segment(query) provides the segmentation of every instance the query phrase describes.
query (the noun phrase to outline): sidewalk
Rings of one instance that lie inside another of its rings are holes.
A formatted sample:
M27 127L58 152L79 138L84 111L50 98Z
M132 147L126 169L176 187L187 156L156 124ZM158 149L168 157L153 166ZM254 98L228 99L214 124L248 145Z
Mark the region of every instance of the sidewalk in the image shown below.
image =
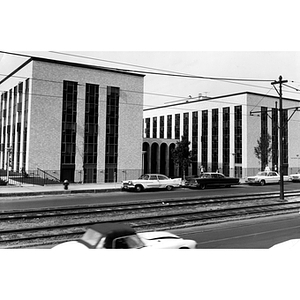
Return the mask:
M38 185L25 185L27 184L19 185L14 185L0 186L0 197L28 196L37 195L62 194L85 193L95 193L121 191L121 183L102 183L88 184L90 183L83 184L71 183L68 188L68 190L64 190L63 184L54 184L42 186Z

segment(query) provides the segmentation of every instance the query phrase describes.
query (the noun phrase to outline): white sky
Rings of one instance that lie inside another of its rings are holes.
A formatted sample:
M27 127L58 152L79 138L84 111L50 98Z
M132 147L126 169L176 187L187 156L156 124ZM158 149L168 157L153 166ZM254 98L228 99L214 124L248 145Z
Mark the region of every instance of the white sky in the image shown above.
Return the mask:
M101 60L94 60L45 51L17 51L15 52L66 60L76 61L104 66L154 72L176 72L200 76L251 79L262 79L277 80L281 74L284 80L288 80L287 84L300 89L300 51L178 51L63 51L56 50L58 52L96 58ZM269 82L228 82L216 80L183 78L145 74L144 103L145 108L169 104L190 96L197 97L199 93L212 97L239 92L250 91L271 95L277 95L276 91ZM13 57L17 60L15 65L0 63L0 75L7 74L17 65L21 64L24 58ZM287 87L283 87L283 96L289 98L300 99L300 92ZM150 95L153 93L162 95ZM108 60L112 62L99 61Z

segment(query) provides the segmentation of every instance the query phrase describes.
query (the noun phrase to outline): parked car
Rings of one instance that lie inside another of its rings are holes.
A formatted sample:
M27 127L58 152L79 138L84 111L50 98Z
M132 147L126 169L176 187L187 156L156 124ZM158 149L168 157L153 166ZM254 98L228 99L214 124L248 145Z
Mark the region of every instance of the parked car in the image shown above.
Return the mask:
M270 249L281 250L295 250L299 251L300 249L300 239L291 239L280 243L278 243L272 246Z
M276 172L272 171L269 172L265 171L261 171L263 172L258 172L256 176L249 176L245 182L251 185L252 184L258 184L262 186L266 184L279 183L280 179L280 175Z
M180 187L182 183L182 179L180 178L171 179L164 175L160 174L144 174L137 179L135 180L130 180L122 181L121 185L121 189L124 190L134 190L138 192L140 192L145 189L166 189L169 191L176 187Z
M297 174L290 174L289 176L289 180L293 182L300 182L300 173L295 173Z
M55 246L51 249L196 249L196 242L193 240L187 240L180 238L180 237L169 232L161 231L146 232L138 233L129 225L121 223L103 223L99 224L96 224L89 227L81 238L77 240L65 242Z
M225 177L225 175L220 173L214 173L206 172L199 176L201 177L191 178L187 178L187 181L185 185L190 188L196 188L205 189L206 187L213 186L220 186L229 187L232 185L238 185L240 182L239 178L231 177Z

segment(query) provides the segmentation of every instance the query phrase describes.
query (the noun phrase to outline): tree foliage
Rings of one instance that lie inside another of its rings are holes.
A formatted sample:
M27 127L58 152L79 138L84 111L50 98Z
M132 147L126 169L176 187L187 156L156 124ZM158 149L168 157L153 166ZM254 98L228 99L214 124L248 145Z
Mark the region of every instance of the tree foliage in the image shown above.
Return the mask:
M271 138L270 134L266 133L268 134L264 137L266 138L259 137L261 138L257 140L257 145L258 146L254 147L254 153L255 155L261 162L262 169L264 169L268 164L271 160L272 154L272 147Z
M189 148L190 142L187 138L188 137L182 136L181 141L177 141L176 146L172 151L172 158L174 162L179 168L180 176L184 178L184 172L189 165L191 164L192 160L192 152Z

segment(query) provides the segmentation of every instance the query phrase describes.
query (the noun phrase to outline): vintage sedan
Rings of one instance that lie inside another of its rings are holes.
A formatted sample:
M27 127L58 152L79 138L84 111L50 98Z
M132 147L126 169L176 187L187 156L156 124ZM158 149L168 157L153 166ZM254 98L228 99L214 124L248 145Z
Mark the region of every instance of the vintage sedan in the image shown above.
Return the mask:
M297 250L299 253L300 247L300 239L291 239L280 243L278 243L272 246L270 249L277 250Z
M197 188L204 189L207 187L213 187L220 186L229 187L233 185L237 185L241 183L240 182L239 178L231 177L227 177L223 174L219 173L214 173L206 172L199 176L201 177L188 178L185 185L190 188Z
M89 227L81 238L77 240L65 242L55 246L51 249L130 249L196 249L196 242L193 240L187 240L183 239L178 236L166 231L158 231L137 233L131 226L121 223L102 223L100 224L96 224Z
M280 179L280 175L276 172L272 171L261 171L263 172L259 172L256 176L249 176L246 181L249 185L253 184L257 184L262 186L266 184L279 183Z
M146 189L165 189L169 191L176 187L180 187L182 184L182 179L180 178L171 179L164 175L160 174L144 174L137 179L135 180L130 180L122 181L121 185L121 189L124 190L133 190L139 192L140 192Z
M295 173L297 174L290 174L289 176L289 180L293 182L300 182L300 173Z

